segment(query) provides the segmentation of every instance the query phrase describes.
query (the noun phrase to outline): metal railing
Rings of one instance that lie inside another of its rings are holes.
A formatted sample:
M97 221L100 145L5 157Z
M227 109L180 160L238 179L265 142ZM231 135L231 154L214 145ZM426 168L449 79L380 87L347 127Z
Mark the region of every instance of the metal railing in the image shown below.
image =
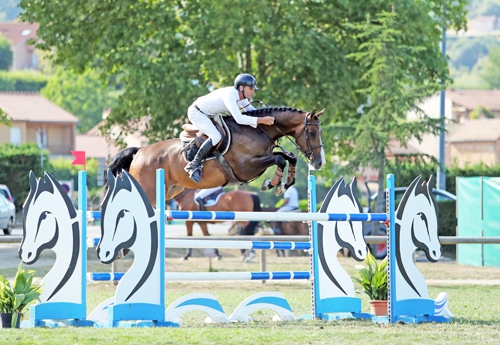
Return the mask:
M199 240L201 239L209 241L218 240L245 241L280 241L303 242L309 241L309 236L274 236L215 236L201 237L203 236L189 237L185 236L181 237L166 237L166 241L173 239L180 240ZM500 244L500 237L468 237L446 236L441 236L439 237L441 245L466 244ZM22 239L22 236L0 236L0 244L21 243ZM367 244L383 244L387 241L385 236L365 236L365 240Z

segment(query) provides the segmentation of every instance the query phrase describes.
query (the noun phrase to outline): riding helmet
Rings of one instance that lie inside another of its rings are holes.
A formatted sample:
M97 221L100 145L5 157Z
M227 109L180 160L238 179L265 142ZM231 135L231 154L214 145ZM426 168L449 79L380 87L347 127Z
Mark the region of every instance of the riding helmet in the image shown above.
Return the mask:
M258 90L257 86L257 82L255 78L250 74L244 73L246 74L240 74L235 78L234 85L235 88L238 89L240 85L252 87L253 89Z

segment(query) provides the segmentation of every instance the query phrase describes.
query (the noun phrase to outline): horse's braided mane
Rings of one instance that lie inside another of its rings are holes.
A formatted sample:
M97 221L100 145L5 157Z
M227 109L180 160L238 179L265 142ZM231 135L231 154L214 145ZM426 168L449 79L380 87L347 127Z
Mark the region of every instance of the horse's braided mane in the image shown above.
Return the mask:
M295 108L287 107L269 107L267 108L262 108L243 112L243 114L246 114L250 116L265 116L269 113L277 111L283 112L286 111L295 112L299 112L303 113L304 111Z

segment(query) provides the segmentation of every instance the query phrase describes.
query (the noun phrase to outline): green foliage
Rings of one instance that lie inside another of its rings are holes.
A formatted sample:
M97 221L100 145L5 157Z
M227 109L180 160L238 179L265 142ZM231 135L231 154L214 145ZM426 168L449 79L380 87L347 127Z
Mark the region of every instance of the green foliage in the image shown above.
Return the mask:
M490 89L496 89L500 88L500 47L496 46L491 49L489 53L486 65L480 74L481 78L487 83Z
M451 74L454 79L453 88L460 89L489 89L498 88L500 84L500 73L498 65L500 61L498 45L500 44L500 36L490 35L492 36L454 37L447 38L447 53L450 58L450 68Z
M489 109L481 105L478 105L474 110L470 112L469 117L471 119L490 118L494 118L494 115L491 113Z
M78 131L83 134L99 123L102 119L102 113L104 109L114 107L116 100L112 98L108 90L99 79L98 75L93 71L88 71L80 75L59 68L54 76L51 78L46 87L41 90L41 94L48 99L79 118Z
M12 287L7 278L0 274L0 312L5 313L13 313L12 322L12 328L16 327L18 316L28 304L36 300L38 300L41 293L41 285L34 285L33 282L35 271L32 270L26 271L22 267L22 263L20 263Z
M446 172L446 186L448 191L456 195L456 177L486 176L489 177L500 177L500 164L493 166L489 166L483 163L480 163L475 165L469 165L462 168L455 165L448 168Z
M23 144L19 146L8 144L0 146L0 183L5 184L8 186L15 199L16 210L20 210L24 201L30 190L29 180L28 177L31 169L36 176L43 176L43 169L41 165L41 157L44 156L44 162L48 162L48 151L43 151L35 144L31 143L29 144Z
M12 64L13 58L13 53L11 49L11 44L9 40L4 36L0 33L0 70L8 70Z
M441 201L437 202L438 208L438 236L456 236L456 226L457 222L456 207L456 201L451 200L449 201ZM443 245L443 251L447 252L456 253L456 245Z
M187 120L186 109L198 97L212 88L232 84L235 75L243 71L256 75L261 90L255 96L275 105L287 105L309 110L326 106L328 114L321 119L326 123L344 122L353 115L352 123L358 122L354 111L366 100L367 92L356 92L367 88L367 84L382 82L366 77L373 64L367 59L362 62L345 58L349 53L356 52L374 35L363 36L364 25L369 25L373 34L383 13L393 11L397 17L388 29L404 32L386 32L398 41L393 43L402 54L389 50L395 57L386 63L394 70L405 69L409 77L401 79L400 85L413 83L433 94L436 80L447 81L446 64L441 57L437 43L440 39L439 25L459 29L465 25L465 0L437 3L428 0L417 2L406 0L394 5L378 1L358 2L339 0L333 2L280 0L260 3L258 7L252 2L235 2L231 0L189 0L180 2L123 0L120 5L94 0L79 2L68 0L49 2L41 0L21 0L20 6L25 10L21 19L40 23L38 48L53 54L55 64L80 72L93 68L103 78L120 77L124 84L124 92L109 118L108 127L115 123L123 125L124 133L135 130L134 121L148 113L152 115L150 127L144 134L153 141L176 136L182 123ZM346 142L345 137L331 128L324 135L331 134L332 141ZM326 153L334 155L337 150L333 144ZM399 98L399 94L391 96L392 89L387 89L388 98ZM434 13L437 19L430 18L429 13Z
M362 71L356 92L364 98L363 107L342 117L334 127L337 131L337 138L343 139L331 144L337 145L340 161L349 162L338 170L342 173L353 172L369 166L379 170L379 195L383 195L383 187L385 176L385 167L388 162L387 154L390 150L389 143L394 138L404 146L412 137L421 140L424 133L438 134L440 126L439 119L430 118L415 106L424 99L434 94L445 86L450 81L446 62L442 57L439 47L435 42L439 42L440 34L436 20L427 15L432 5L425 2L411 2L390 12L382 11L373 16L367 15L365 22L356 23L347 27L361 43L357 51L347 56L357 62ZM417 111L421 120L408 122L405 115L411 110ZM384 206L383 198L379 198L374 212L381 212ZM418 20L402 19L418 16Z
M394 174L395 178L396 186L409 186L418 175L422 175L426 179L431 175L435 175L438 165L437 161L434 157L424 156L424 159L416 155L406 155L404 156L397 156L395 160L387 162L386 173L389 174Z
M0 125L6 125L10 127L11 126L10 119L7 113L1 109L0 110Z
M35 71L27 70L21 71L13 71L9 72L5 71L0 71L0 91L30 91L39 92L47 83L50 77L47 76Z
M356 276L352 277L353 281L359 283L365 294L372 300L388 300L388 280L387 259L382 260L379 264L369 250L365 259L365 260L367 267L361 266L356 266Z
M45 169L50 173L58 180L72 180L74 188L73 201L76 205L78 198L77 192L79 188L78 181L78 172L84 169L79 165L72 165L72 159L57 158L50 161L50 165ZM87 159L86 163L87 183L87 206L89 210L98 210L103 194L103 188L97 186L98 163L97 159Z

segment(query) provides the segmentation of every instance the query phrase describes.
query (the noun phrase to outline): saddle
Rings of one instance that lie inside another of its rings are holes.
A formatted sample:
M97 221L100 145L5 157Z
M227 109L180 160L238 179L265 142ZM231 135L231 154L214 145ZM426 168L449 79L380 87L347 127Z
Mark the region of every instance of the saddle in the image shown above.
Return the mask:
M181 140L183 156L186 162L191 162L198 151L203 142L208 139L208 136L200 131L197 127L191 124L185 124L181 126L183 130L180 134L179 139ZM221 135L221 139L217 145L212 150L206 160L210 160L216 158L213 152L216 151L223 155L228 151L231 141L231 134L225 122L222 117L218 117L219 122L213 119L210 119Z

